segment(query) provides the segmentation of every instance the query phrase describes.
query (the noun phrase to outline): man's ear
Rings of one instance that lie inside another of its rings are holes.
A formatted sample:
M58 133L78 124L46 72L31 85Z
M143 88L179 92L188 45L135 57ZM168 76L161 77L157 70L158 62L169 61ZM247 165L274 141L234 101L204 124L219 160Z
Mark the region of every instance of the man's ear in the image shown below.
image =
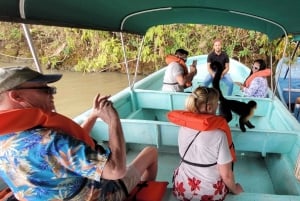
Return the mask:
M19 102L23 100L23 99L17 91L11 90L13 91L9 91L8 94L9 98L13 101L15 102Z

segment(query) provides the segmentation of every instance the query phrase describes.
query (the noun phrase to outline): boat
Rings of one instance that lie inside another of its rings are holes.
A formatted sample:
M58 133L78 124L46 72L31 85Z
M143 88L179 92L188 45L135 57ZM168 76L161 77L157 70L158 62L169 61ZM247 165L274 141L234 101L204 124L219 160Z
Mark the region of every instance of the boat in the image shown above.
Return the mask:
M289 110L293 113L296 118L300 121L300 117L298 113L298 107L295 112L295 104L297 97L300 97L300 57L297 57L291 61L289 58L282 58L278 63L276 68L276 72L275 79L277 83L277 92L280 99L283 103L283 104L287 106Z
M300 185L294 173L299 151L299 125L295 119L277 97L272 95L272 90L269 91L269 98L253 98L243 97L238 86L234 86L233 96L226 97L232 99L247 102L254 99L258 104L254 117L250 120L255 124L255 129L248 129L246 133L241 132L238 126L238 117L234 116L233 120L229 123L238 155L238 161L235 167L236 180L244 186L246 193L236 196L228 195L226 200L264 200L295 200L300 198ZM111 99L120 115L128 150L128 155L130 159L145 145L151 145L155 146L160 150L158 180L168 181L171 184L172 173L179 161L179 156L177 152L177 140L178 126L168 121L166 114L172 110L180 110L184 109L184 103L185 99L193 89L202 84L206 74L208 73L206 69L206 61L207 55L188 57L187 64L190 64L193 60L197 60L197 70L199 73L194 78L192 87L188 88L184 93L176 92L162 92L161 90L165 67L158 71L139 81L134 85L133 89L129 87L112 96ZM230 59L230 74L234 82L242 82L248 75L251 69L234 59ZM98 120L92 132L92 136L99 142L106 142L108 136L106 124ZM84 113L77 116L74 120L79 123L83 122L91 112L89 110ZM170 184L166 200L175 200L171 194L171 187ZM223 90L226 90L225 85L221 85ZM284 169L284 175L279 176Z
M300 2L296 0L281 1L277 0L268 0L255 2L234 0L229 0L224 3L217 1L194 0L179 1L175 0L169 1L154 0L150 1L143 1L133 0L129 2L124 0L100 1L86 0L84 6L80 0L51 1L27 0L16 1L8 0L1 0L0 5L0 20L16 22L27 24L37 24L72 27L133 33L144 35L150 27L157 25L180 23L210 24L231 26L254 30L267 34L270 40L285 36L286 41L288 34L296 37L300 30L300 24L298 10ZM268 98L251 98L243 97L235 86L233 95L227 98L243 101L254 100L259 104L251 121L255 125L255 129L248 129L246 133L240 131L237 125L237 116L229 123L238 157L234 172L237 182L241 183L245 191L238 195L227 195L225 201L295 201L300 199L300 125L287 108L274 94L271 88ZM178 126L168 121L165 114L169 111L184 108L184 101L188 94L196 87L202 84L205 73L205 55L191 56L186 63L190 64L196 58L198 62L197 67L199 72L193 81L192 87L183 92L164 92L160 90L165 67L160 70L133 84L110 98L120 115L127 145L127 155L129 162L142 147L149 145L156 146L159 151L159 168L157 180L169 182L168 189L164 196L163 201L177 200L172 196L171 184L172 172L179 162L177 140ZM235 82L242 82L249 73L249 69L231 58L231 76ZM107 128L101 120L97 120L91 134L99 143L106 144L107 140ZM89 113L90 109L73 119L79 123L83 121ZM220 87L225 91L225 86Z

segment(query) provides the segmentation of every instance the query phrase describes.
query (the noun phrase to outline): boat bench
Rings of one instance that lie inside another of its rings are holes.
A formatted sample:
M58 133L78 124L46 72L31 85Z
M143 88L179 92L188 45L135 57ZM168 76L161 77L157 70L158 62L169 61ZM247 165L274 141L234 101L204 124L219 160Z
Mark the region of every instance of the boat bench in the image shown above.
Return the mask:
M238 151L243 151L258 152L262 154L262 156L266 156L267 153L272 153L285 154L290 152L296 144L298 139L298 135L294 132L287 131L285 132L268 131L256 129L249 129L244 133L239 130L240 129L234 128L236 129L231 129L232 133L233 141L235 145L235 149Z
M169 110L179 110L184 109L185 100L186 98L190 93L167 92L151 90L135 89L134 88L133 95L133 96L136 102L138 108L158 109ZM272 109L272 103L271 105L272 100L268 98L254 98L234 96L230 96L230 99L240 101L247 102L251 100L255 100L257 103L257 108L255 111L254 116L264 116L269 115Z
M184 103L188 93L167 92L135 89L131 94L127 93L126 97L122 96L122 99L117 101L115 107L117 108L120 115L125 138L126 142L149 145L154 145L158 147L165 146L177 146L178 126L167 121L166 112L176 109L184 109ZM297 140L297 136L290 125L285 125L280 128L280 131L276 131L262 119L282 118L279 114L274 116L273 106L270 99L260 99L256 99L259 105L253 118L254 123L259 126L253 129L247 129L246 133L241 132L239 128L234 125L230 126L232 131L233 139L237 151L247 151L260 152L264 156L268 153L288 153L292 148ZM98 141L108 141L107 127L99 118L92 131L92 136ZM133 98L136 105L135 112L131 112L133 105L128 103L130 98ZM236 119L229 123L234 124L238 123ZM247 98L235 97L237 99L247 100ZM274 122L284 122L280 119Z

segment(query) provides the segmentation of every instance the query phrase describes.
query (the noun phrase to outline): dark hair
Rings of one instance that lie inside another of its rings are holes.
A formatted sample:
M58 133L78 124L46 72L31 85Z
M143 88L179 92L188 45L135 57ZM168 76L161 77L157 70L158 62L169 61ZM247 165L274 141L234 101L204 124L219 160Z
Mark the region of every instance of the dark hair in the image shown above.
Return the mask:
M176 50L175 55L179 53L180 54L184 55L188 55L189 53L189 52L185 50L180 48L181 49L178 49Z
M262 59L256 59L255 61L254 59L253 65L255 63L259 63L260 66L259 71L262 70L266 69L266 64L264 60ZM253 73L252 68L251 70L247 78L246 77L244 84L246 81Z
M259 70L263 70L266 69L266 64L264 60L262 59L257 59L252 63L259 63L260 65L260 66Z

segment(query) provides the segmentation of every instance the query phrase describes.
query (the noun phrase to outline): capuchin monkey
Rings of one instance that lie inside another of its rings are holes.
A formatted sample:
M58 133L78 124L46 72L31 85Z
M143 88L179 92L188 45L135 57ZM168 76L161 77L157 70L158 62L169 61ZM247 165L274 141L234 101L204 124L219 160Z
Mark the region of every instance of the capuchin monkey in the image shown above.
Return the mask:
M224 69L221 64L222 63L216 62L212 62L211 64L211 68L215 71L215 75L212 83L213 87L219 91L220 96L219 101L220 99L219 109L221 117L222 115L229 123L232 119L232 112L233 112L240 116L239 121L239 125L242 132L246 131L245 125L250 129L256 127L248 120L252 117L257 106L256 102L251 100L247 103L235 100L231 100L227 99L224 97L220 88L220 81L222 73Z

